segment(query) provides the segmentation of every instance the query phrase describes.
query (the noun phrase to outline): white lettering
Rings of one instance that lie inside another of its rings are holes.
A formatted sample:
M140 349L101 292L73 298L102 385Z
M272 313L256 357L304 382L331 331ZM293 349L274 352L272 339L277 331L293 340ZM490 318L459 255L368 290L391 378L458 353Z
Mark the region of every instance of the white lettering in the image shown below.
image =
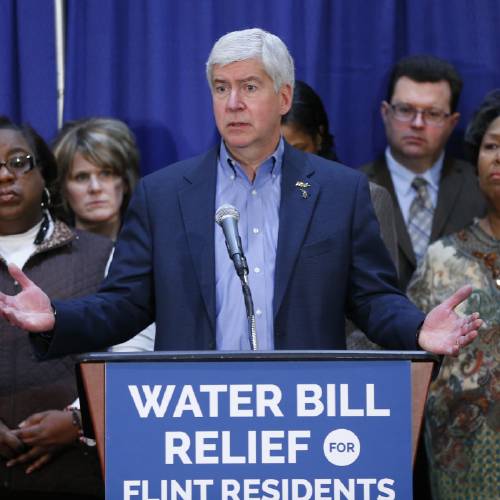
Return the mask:
M190 446L190 438L185 432L177 431L173 431L169 432L165 432L165 464L173 464L176 455L179 459L183 464L190 464L192 463L187 453Z
M265 417L267 407L274 417L283 417L279 404L282 398L282 393L280 388L273 384L258 384L256 387L256 400L257 404L256 415L258 417ZM270 397L266 397L268 393Z
M324 406L321 400L322 391L320 386L316 384L297 384L297 416L301 416L308 417L321 415L324 410Z
M185 385L182 390L177 403L173 416L175 418L179 418L183 416L184 412L192 412L194 417L202 417L203 415L195 394L191 385Z
M164 417L176 386L170 385L166 386L161 403L158 403L158 399L162 386L156 384L151 392L151 386L147 385L141 385L145 399L144 403L140 395L138 387L135 385L129 385L128 387L138 413L141 418L147 418L151 410L152 409L156 417L160 418Z
M379 409L375 408L375 384L367 384L366 387L367 414L367 416L380 416L387 417L391 415L390 409Z
M207 392L209 396L209 417L219 417L219 394L223 392L227 392L227 385L221 385L200 385L200 392Z

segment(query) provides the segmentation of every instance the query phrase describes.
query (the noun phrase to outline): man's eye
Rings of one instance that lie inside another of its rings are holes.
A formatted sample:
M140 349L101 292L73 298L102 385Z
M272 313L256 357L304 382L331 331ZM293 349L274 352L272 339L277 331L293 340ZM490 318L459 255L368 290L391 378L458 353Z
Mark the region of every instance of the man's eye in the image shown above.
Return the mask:
M218 94L222 94L226 93L227 89L227 86L223 85L216 85L215 88L215 92Z
M427 114L429 118L434 119L438 119L442 117L443 113L439 110L430 109L426 111L426 115Z
M398 112L404 114L411 114L415 111L414 110L412 107L408 106L399 106L398 108Z
M253 84L247 84L245 85L245 89L248 93L252 93L256 91L257 90L257 86Z

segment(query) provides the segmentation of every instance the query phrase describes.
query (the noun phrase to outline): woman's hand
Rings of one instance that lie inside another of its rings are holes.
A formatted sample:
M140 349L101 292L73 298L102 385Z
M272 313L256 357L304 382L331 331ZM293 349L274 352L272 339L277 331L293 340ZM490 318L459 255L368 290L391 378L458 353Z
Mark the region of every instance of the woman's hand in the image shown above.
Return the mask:
M19 425L20 428L14 431L16 437L31 448L27 451L7 462L7 467L11 467L18 464L29 464L26 470L28 474L40 468L48 462L66 447L78 442L80 435L80 429L73 422L72 412L53 410L46 411L34 414L29 417Z
M7 459L11 459L19 455L25 448L23 443L18 436L1 421L0 422L0 457Z

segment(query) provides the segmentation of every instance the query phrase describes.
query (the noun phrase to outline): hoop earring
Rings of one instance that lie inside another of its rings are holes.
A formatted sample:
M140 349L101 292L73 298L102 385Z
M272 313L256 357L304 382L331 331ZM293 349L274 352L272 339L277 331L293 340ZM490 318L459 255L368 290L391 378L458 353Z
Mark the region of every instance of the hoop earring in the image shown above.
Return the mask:
M42 200L41 204L42 208L48 209L50 207L51 203L51 196L49 191L47 187L45 187L43 191Z

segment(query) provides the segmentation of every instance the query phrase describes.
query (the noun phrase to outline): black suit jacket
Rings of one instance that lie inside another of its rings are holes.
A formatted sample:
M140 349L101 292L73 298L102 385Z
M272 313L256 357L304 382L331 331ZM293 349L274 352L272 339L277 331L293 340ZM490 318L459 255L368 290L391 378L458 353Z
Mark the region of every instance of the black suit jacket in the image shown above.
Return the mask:
M484 214L486 206L485 200L479 188L474 166L464 161L445 156L439 187L437 205L434 215L431 236L431 242L461 229L471 223L473 218ZM370 180L386 188L393 199L395 207L395 217L399 251L399 280L401 288L405 290L416 267L416 260L412 245L397 198L391 176L385 160L385 155L373 162L360 167L368 176Z

